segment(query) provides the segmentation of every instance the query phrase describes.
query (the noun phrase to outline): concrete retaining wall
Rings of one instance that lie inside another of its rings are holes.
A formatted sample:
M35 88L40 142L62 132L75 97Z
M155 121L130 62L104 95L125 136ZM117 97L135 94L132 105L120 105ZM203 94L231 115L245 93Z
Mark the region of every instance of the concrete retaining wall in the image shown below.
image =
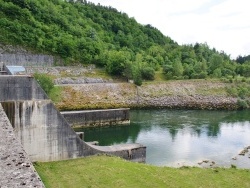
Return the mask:
M68 125L67 123L60 114L54 107L52 103L48 100L27 100L25 101L2 102L3 107L6 111L7 115L12 122L17 138L19 138L26 151L29 155L33 161L51 161L60 160L79 157L82 156L87 155L88 150L84 148L83 142L80 139L75 133ZM15 109L13 111L8 109Z
M37 54L29 54L31 53L19 54L5 53L0 56L0 62L4 62L7 65L12 65L29 66L53 66L55 61L53 56L49 55Z
M5 187L10 187L14 188L21 187L32 187L43 188L44 186L38 174L32 164L28 156L20 142L16 138L12 127L0 103L0 187L4 188Z
M48 99L47 95L44 92L41 88L42 87L37 87L37 83L36 82L32 77L22 76L0 76L0 90L1 88L0 97L0 101L9 101L28 100L32 100L34 99L39 100Z
M58 57L57 61L52 55L38 54L31 53L31 52L21 47L9 45L4 45L0 43L0 62L2 62L6 64L7 65L11 65L30 66L53 66L55 61L59 62L60 61Z
M78 127L97 126L105 125L122 124L128 124L130 123L129 114L129 109L127 108L123 108L121 109L116 109L100 110L96 110L86 111L88 110L82 111L69 111L61 112L61 113L70 125L75 128Z
M48 161L61 160L86 156L100 153L104 153L122 157L122 158L135 161L145 161L146 153L146 147L139 144L134 144L111 146L98 146L94 147L93 145L83 142L75 132L71 128L64 118L47 97L46 95L33 78L22 76L0 76L0 103L2 103L6 113L14 128L16 136L21 142L25 150L29 155L32 161Z

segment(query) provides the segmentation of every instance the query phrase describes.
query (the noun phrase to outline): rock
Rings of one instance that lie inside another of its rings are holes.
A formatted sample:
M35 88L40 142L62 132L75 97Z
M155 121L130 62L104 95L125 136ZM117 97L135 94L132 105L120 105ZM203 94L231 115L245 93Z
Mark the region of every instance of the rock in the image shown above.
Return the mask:
M248 151L249 150L245 148L238 154L244 156L245 156L245 155Z
M104 80L101 78L96 78L80 77L76 78L72 77L73 78L69 77L65 77L63 78L58 78L54 80L54 82L56 85L69 84L86 84L101 83L105 83L112 82L112 80Z
M10 155L6 155L8 156L1 157L1 160L6 160L9 156L10 158Z

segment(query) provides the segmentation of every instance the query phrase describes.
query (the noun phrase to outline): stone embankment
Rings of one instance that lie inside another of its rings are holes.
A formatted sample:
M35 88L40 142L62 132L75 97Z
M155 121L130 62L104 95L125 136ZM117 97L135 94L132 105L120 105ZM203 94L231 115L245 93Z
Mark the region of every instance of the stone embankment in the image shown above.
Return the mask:
M175 108L198 109L237 109L237 98L231 96L226 92L226 88L230 87L230 83L225 83L218 81L196 80L187 80L185 81L170 81L155 83L146 83L139 87L129 83L113 83L91 84L83 84L67 86L64 86L62 92L62 97L61 101L56 103L57 107L62 110L85 109L112 108L124 107L135 108Z
M74 84L79 84L98 83L111 83L114 81L111 79L107 79L95 77L96 72L95 71L95 66L91 65L90 66L84 67L80 66L64 67L60 66L52 67L30 66L26 66L26 73L28 74L41 73L51 75L53 75L53 77L56 77L54 81L55 85Z
M20 142L16 138L12 126L9 121L0 103L0 187L3 188L12 187L10 188L31 187L35 187L40 188L44 187L44 186L39 176L25 151L24 151L23 147Z
M72 78L66 77L68 78L58 78L54 80L54 82L56 85L69 84L84 84L99 83L106 83L110 82L109 80L105 80L101 78L92 78L86 77Z

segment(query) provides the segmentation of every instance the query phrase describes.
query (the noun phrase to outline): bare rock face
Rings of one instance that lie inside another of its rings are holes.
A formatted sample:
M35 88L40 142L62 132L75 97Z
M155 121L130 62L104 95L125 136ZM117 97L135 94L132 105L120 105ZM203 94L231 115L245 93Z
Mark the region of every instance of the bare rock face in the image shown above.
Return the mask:
M16 188L25 187L32 187L43 188L44 186L41 180L29 158L19 141L15 137L13 129L0 103L0 188L11 187Z

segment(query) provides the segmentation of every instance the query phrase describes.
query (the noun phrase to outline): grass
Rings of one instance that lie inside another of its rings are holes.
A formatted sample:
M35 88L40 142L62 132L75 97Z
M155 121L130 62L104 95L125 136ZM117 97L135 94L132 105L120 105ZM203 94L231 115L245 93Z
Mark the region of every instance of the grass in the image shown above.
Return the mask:
M189 167L178 168L159 167L143 164L130 162L116 157L102 156L93 156L84 158L64 161L41 163L35 163L35 167L44 183L47 188L61 188L72 187L76 188L80 187L103 188L118 188L127 188L166 187L207 187L235 187L233 188L242 187L240 188L250 187L250 170L245 170L232 168L226 169L222 168L208 169Z
M158 81L166 81L166 79L163 73L163 71L161 68L160 70L155 72L155 80L153 80L157 82Z
M49 98L54 102L60 102L62 99L62 94L61 96L62 91L62 87L58 86L54 86L52 90L51 90L49 94Z
M112 77L106 72L104 68L94 68L93 71L88 70L86 73L85 71L81 72L82 69L81 66L79 69L80 73L77 75L74 74L74 70L73 70L70 72L64 71L60 72L60 77L69 77L74 78L81 77L85 76L83 77L97 78L108 79L112 79ZM88 69L86 66L85 69ZM54 78L56 78L55 76Z
M94 72L90 73L85 73L84 76L89 77L96 78L111 79L113 78L106 72L104 68L96 68L95 67Z
M227 91L226 91L225 87L221 87L215 88L217 87L212 88L200 87L196 90L197 94L199 94L205 96L221 95L225 95L223 96L227 95Z

